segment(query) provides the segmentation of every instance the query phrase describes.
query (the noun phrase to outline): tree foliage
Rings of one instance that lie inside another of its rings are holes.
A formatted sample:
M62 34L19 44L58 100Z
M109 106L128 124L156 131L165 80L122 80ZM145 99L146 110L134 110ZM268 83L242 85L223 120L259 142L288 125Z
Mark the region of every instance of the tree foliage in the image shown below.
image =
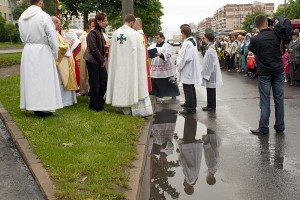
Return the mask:
M27 0L23 1L21 2L23 3L18 3L13 11L13 18L14 20L18 20L21 15L30 5L29 1ZM44 0L44 11L48 13L50 15L55 15L55 4L54 0Z
M90 13L97 12L101 11L106 13L109 23L113 28L119 28L122 24L122 0L60 0L65 4L66 8L71 16L78 16L80 12L85 16ZM145 32L148 36L155 35L153 34L161 29L161 21L160 19L163 14L162 10L162 6L159 0L134 0L134 13L136 17L140 17L142 19ZM85 24L86 24L88 19L84 16Z
M18 3L13 11L13 18L14 20L18 20L21 15L30 5L29 1L23 1L22 3Z
M286 17L290 19L299 19L300 17L300 0L291 0L287 3L286 8ZM281 15L284 16L284 8L278 8L276 12L275 12L273 16L277 16Z
M8 41L15 43L20 42L20 38L18 29L14 24L10 23L6 23L6 21L0 14L0 42L10 42Z
M262 11L259 10L252 13L248 13L250 14L246 15L244 22L241 24L243 24L243 28L245 31L250 32L252 28L251 29L251 25L252 25L256 24L254 22L254 20L257 15L266 14Z

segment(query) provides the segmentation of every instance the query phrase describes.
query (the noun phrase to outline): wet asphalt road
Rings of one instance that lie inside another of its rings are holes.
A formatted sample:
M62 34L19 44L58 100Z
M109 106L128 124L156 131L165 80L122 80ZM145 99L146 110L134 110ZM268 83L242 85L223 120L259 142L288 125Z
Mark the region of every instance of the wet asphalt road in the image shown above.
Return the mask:
M8 133L1 120L0 121L0 200L43 200L45 199L39 188L33 178L27 167L24 163L12 141Z
M224 85L217 92L217 112L205 112L200 109L206 105L206 89L200 86L196 88L198 101L197 114L185 117L176 113L182 108L178 105L184 101L182 89L181 96L174 100L168 100L157 106L152 128L141 196L141 200L153 199L158 200L164 199L213 200L300 200L300 88L292 87L285 85L285 117L286 129L284 135L278 135L273 128L274 122L274 102L271 101L270 134L265 136L252 135L248 129L258 127L259 113L259 99L257 87L257 80L251 80L238 73L222 71ZM178 136L173 138L175 132Z

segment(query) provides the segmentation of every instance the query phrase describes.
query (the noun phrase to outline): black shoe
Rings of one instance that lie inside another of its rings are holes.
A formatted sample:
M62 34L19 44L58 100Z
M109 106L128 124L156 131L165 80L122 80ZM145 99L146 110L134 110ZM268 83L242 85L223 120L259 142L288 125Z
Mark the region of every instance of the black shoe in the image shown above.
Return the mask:
M180 104L181 107L185 108L186 106L185 102L184 104Z
M264 135L269 134L265 132L261 132L259 129L253 130L255 129L250 129L251 133L256 134Z
M215 111L216 109L217 108L204 107L201 109L204 111Z
M277 131L276 129L276 134L284 134L284 131Z
M172 99L176 99L176 96L172 96Z
M294 86L295 85L294 81L291 81L290 86Z
M53 113L51 112L35 111L34 110L34 114L38 117L41 118L45 118L53 115Z
M181 111L178 112L181 114L195 114L196 113L196 109L189 109L185 108Z

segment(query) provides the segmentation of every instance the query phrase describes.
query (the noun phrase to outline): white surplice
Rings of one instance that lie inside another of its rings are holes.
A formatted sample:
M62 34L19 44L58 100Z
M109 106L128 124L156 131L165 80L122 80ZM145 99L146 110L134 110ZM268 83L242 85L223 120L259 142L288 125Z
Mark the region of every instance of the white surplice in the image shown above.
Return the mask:
M200 140L197 140L193 143L183 143L182 139L178 139L177 143L179 151L179 155L178 158L179 162L183 169L183 173L185 177L186 182L190 185L194 185L196 182L199 176L200 169L202 156L202 152L203 144Z
M211 174L215 174L217 170L219 161L219 153L218 149L220 145L220 140L217 136L216 134L207 134L207 137L209 142L205 144L203 144L204 154L206 164L208 168L209 173Z
M179 52L179 54L176 62L179 74L178 81L185 84L201 84L202 82L201 70L202 66L201 67L200 62L199 54L198 52L196 43L193 37L189 37L184 40L182 47Z
M156 48L158 53L162 53L164 59L163 59L158 56L154 57L151 61L151 65L150 72L151 78L165 78L169 77L174 76L176 71L174 66L173 66L171 62L171 58L174 53L173 47L169 44L165 42L164 42L162 46L161 47L157 47L158 44L156 43L151 44L149 48L148 46L148 49L152 49Z
M20 69L20 108L23 109L33 111L53 111L63 107L59 83L59 79L55 61L58 54L58 39L55 27L50 16L37 6L33 5L24 11L19 19L19 25L20 37L25 46L23 50Z
M201 73L203 77L203 80L202 85L208 88L216 88L222 86L223 84L221 72L218 58L216 50L214 49L214 45L210 45L208 49L205 54L203 64L203 68Z
M144 46L142 42L138 33L127 25L124 25L115 31L112 36L111 41L109 59L108 77L106 99L106 104L112 104L112 106L117 107L125 108L132 107L136 104L138 104L139 100L144 100L148 97L149 98L147 82L146 63L146 54Z

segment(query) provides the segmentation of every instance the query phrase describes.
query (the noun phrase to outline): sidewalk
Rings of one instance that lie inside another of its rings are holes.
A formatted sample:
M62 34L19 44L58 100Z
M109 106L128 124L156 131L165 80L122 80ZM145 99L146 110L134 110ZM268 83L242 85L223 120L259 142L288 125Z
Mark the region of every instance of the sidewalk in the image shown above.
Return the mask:
M5 67L0 67L0 78L3 77L11 76L14 75L19 74L20 70L20 65L15 65L11 66Z
M24 50L22 49L0 49L0 54L5 54L16 53L20 53Z

